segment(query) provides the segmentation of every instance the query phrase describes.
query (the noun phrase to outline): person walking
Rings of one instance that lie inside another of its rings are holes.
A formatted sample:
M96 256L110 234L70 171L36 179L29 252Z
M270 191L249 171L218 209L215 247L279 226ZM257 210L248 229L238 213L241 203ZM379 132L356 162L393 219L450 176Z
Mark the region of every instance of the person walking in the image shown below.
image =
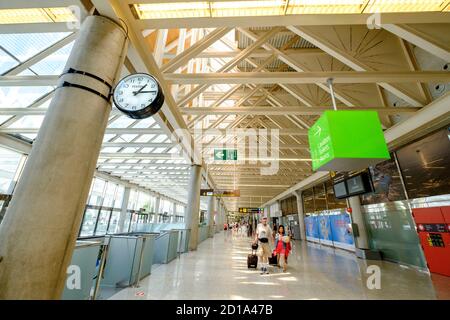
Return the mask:
M286 272L287 268L287 266L288 256L291 249L290 240L290 236L286 234L285 230L283 225L279 225L277 235L276 233L275 240L275 252L277 256L277 262L279 267L280 265L280 261L283 261L283 272Z
M261 274L269 274L267 267L268 267L268 259L272 253L270 243L273 239L271 227L267 223L267 218L263 217L261 221L258 225L256 229L255 239L254 240L254 244L258 244L259 249L259 253L261 260Z

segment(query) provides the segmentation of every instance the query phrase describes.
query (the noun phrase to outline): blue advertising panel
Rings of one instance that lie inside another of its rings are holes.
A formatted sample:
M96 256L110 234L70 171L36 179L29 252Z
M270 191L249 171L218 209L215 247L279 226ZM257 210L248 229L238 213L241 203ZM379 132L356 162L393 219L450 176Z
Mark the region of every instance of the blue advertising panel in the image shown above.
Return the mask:
M318 225L320 239L323 240L324 243L328 244L332 244L332 235L330 221L330 216L324 215L317 217L317 221Z
M305 221L306 235L309 237L318 239L319 237L318 223L317 216L307 216L309 217L305 217Z
M335 243L337 242L345 245L349 245L354 246L354 241L351 226L351 222L349 214L343 213L345 214L341 214L335 215L330 216L330 221L332 233L332 238Z

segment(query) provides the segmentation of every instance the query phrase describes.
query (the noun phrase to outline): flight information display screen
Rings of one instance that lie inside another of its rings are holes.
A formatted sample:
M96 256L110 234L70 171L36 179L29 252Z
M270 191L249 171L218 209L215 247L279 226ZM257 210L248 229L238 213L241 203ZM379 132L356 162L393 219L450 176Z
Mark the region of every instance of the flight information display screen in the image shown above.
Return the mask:
M336 198L344 198L348 197L348 194L346 185L345 181L343 181L334 185L333 184L334 193Z
M363 176L359 175L348 179L347 181L348 193L351 195L356 194L365 193L365 186L363 182L362 177Z

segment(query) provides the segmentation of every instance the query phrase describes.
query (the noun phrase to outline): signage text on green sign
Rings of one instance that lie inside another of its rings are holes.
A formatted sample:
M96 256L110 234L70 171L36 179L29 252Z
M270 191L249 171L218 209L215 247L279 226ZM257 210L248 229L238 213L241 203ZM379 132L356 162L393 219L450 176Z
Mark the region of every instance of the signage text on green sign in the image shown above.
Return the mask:
M350 171L364 168L390 158L388 150L377 112L373 111L356 111L326 111L313 126L309 129L308 136L311 153L313 170L334 171Z

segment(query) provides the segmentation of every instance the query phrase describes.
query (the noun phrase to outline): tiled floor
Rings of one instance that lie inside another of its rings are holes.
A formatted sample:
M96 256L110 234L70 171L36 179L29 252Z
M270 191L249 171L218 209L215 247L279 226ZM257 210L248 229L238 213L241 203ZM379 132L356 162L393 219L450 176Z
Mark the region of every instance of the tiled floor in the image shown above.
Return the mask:
M166 265L155 266L150 276L141 281L139 288L127 288L113 295L110 299L287 299L450 299L450 278L441 276L430 275L397 264L381 261L365 261L358 259L351 253L309 243L293 242L293 250L289 260L288 272L284 273L272 266L270 275L262 275L253 269L247 269L246 261L251 239L223 232L200 244L197 251L188 253ZM367 267L374 264L381 268L381 289L369 290L366 285L367 278L371 275L366 273Z

